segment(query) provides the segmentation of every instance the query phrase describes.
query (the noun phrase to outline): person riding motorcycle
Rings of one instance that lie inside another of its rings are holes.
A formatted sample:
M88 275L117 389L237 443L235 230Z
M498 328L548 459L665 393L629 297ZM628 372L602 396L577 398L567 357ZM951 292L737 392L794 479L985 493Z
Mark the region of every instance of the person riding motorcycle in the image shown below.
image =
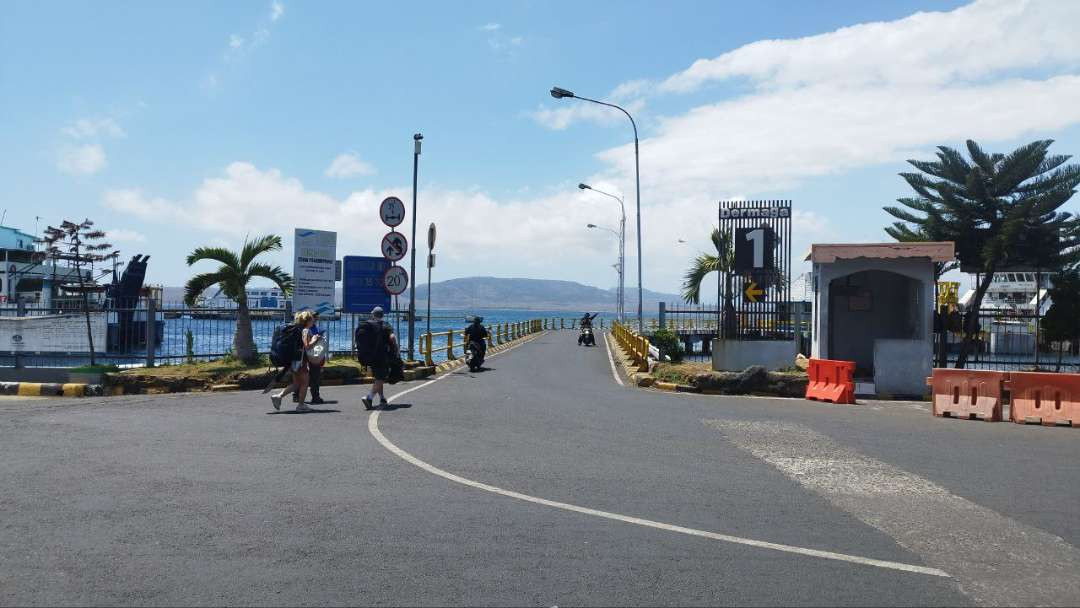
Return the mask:
M600 313L594 313L591 315L586 312L579 323L579 330L578 345L583 345L590 346L595 344L595 339L592 334L592 320Z
M487 340L489 333L487 329L482 325L483 317L473 317L472 322L468 325L464 331L466 338L466 347L470 343L476 342L481 361L486 356Z
M580 321L580 328L592 328L592 320L600 313L594 313L591 315L586 312Z

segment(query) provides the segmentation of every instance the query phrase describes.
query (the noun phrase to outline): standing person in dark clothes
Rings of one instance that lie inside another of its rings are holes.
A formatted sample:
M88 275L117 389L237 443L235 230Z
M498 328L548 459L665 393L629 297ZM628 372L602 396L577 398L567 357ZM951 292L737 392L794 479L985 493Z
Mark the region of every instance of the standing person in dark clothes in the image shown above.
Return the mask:
M374 396L380 396L380 406L388 405L384 392L384 384L390 374L391 359L398 356L399 348L397 340L390 325L383 320L384 312L382 308L377 306L372 311L372 318L364 322L373 325L374 333L378 337L377 342L378 346L375 358L370 366L374 377L372 388L368 395L362 399L365 409L370 411L374 406Z

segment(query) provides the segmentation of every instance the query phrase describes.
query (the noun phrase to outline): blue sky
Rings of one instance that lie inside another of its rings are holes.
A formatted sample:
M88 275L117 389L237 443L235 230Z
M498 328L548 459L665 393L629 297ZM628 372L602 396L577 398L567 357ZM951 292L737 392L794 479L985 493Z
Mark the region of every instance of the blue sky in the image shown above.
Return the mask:
M1002 152L1034 138L1053 137L1057 153L1080 153L1080 43L1072 32L1080 7L1076 2L672 2L502 2L420 3L408 9L389 3L281 2L220 3L8 2L0 20L0 196L9 224L26 230L67 217L96 219L125 254L151 253L150 281L177 286L190 274L182 258L194 246L209 243L238 246L245 236L276 231L290 243L293 227L337 229L340 254L376 254L383 229L376 217L377 202L389 194L410 198L412 133L424 132L419 220L440 225L438 279L481 274L571 279L606 287L614 285L614 241L584 223L618 225L615 205L575 187L582 180L633 197L632 155L628 122L616 112L547 95L552 84L623 104L635 114L641 131L646 287L675 292L687 262L707 245L719 198L792 198L798 211L795 247L803 250L811 242L884 240L882 206L907 193L897 175L905 158L930 156L937 144L960 145L968 136ZM290 267L291 248L278 261Z

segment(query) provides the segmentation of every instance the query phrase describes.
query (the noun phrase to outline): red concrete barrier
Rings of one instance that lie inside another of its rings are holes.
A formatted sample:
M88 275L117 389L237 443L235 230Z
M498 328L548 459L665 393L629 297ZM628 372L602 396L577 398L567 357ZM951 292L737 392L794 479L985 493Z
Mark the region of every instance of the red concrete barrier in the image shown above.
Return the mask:
M807 371L809 380L806 392L805 399L825 401L840 404L855 404L855 387L853 378L855 363L851 361L841 361L810 358Z
M1017 423L1037 423L1045 425L1053 425L1057 424L1080 427L1080 374L1025 372L1012 372L1006 384L1011 396L1010 420Z
M1004 384L1009 376L1009 372L935 368L926 383L932 387L933 411L934 416L973 419L995 422L1002 420L1002 399Z

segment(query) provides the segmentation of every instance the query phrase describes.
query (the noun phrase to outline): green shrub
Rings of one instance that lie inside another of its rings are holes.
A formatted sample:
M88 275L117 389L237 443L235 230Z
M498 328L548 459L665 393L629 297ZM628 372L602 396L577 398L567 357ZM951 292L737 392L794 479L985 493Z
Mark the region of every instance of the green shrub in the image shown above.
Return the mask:
M668 359L672 362L678 362L682 360L684 355L684 348L678 336L672 331L665 329L660 329L655 332L650 339L650 343L660 351L661 360Z

